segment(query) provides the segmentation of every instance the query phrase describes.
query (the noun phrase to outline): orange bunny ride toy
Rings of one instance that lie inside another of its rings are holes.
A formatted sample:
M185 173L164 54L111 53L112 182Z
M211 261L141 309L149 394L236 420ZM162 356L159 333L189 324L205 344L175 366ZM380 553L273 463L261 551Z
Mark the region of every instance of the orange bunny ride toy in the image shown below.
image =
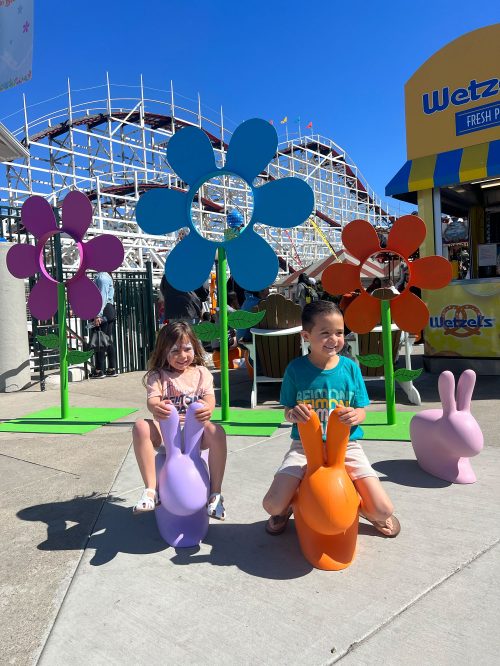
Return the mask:
M321 423L316 413L312 411L309 421L297 424L307 459L307 470L294 499L293 506L296 528L301 548L305 558L316 568L327 570L342 570L354 561L358 530L359 495L346 471L344 461L351 428L339 420L337 407L329 416L326 438L326 464L325 459Z

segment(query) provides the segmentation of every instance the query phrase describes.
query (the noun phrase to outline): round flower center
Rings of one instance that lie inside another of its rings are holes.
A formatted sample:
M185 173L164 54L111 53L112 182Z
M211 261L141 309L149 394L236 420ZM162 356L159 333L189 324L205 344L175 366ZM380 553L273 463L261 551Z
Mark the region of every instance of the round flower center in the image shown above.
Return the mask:
M43 262L42 272L49 278L58 283L66 282L80 271L81 265L81 261L80 244L76 242L73 238L66 233L57 231L51 233L45 238L40 258ZM57 243L60 245L62 261L63 279L59 279L58 254L56 250ZM65 273L69 264L71 267L71 276Z
M231 240L239 235L249 222L252 216L254 204L252 190L245 181L237 176L229 174L222 174L209 179L202 184L195 195L191 205L191 218L195 228L205 239L216 242Z
M374 297L383 300L392 300L407 289L409 278L409 269L408 264L404 257L391 251L384 250L369 257L362 265L362 279L365 290ZM372 275L372 278L366 277Z

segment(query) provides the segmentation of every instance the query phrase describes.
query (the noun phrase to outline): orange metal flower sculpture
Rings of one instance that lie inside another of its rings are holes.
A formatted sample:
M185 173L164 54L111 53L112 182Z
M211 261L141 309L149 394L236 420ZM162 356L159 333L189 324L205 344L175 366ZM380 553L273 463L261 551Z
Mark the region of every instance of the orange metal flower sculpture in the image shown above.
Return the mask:
M372 296L363 288L360 275L362 266L368 258L378 253L389 252L399 255L408 265L409 278L404 290L390 300L391 312L393 319L400 329L417 335L426 325L430 314L425 303L408 289L412 286L427 289L438 289L447 285L452 277L451 265L444 257L431 256L409 262L408 258L419 248L426 236L425 224L421 218L413 215L406 215L396 220L389 233L386 247L382 248L375 229L368 221L359 219L348 223L342 233L342 242L347 251L360 261L360 265L334 264L325 269L322 278L323 287L330 294L339 295L358 289L362 292L347 308L345 314L346 325L352 330L359 333L369 332L380 320L380 300Z

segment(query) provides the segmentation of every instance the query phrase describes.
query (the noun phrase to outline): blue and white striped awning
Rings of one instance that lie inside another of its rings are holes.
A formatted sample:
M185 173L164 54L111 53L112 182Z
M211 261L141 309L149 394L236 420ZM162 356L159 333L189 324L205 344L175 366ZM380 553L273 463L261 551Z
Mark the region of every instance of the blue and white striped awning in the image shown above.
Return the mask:
M500 176L500 139L491 142L472 146L407 161L388 184L385 190L386 196L390 195L402 200L415 201L415 195L409 194L422 190L446 186Z

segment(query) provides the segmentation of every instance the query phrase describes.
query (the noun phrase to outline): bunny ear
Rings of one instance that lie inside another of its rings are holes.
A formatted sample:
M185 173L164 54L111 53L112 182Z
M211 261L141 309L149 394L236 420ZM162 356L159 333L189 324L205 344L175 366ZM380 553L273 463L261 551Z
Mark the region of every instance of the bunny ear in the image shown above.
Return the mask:
M327 465L330 466L344 465L346 451L350 434L350 427L339 420L338 413L338 407L331 412L328 421L326 445Z
M438 382L438 389L443 409L443 414L448 414L456 410L455 395L454 397L455 387L455 380L453 374L449 371L445 371L440 374Z
M304 423L298 423L298 429L300 434L300 438L307 458L307 468L308 474L312 474L315 470L324 465L322 430L321 423L315 411L310 411L310 419Z
M459 379L457 387L457 409L460 411L469 411L472 395L476 381L476 374L471 368L462 373Z
M168 456L175 452L181 453L181 434L179 424L179 416L177 410L172 406L169 418L159 421L160 428L164 445Z
M196 412L202 407L201 403L196 402L189 405L187 409L184 430L184 453L194 458L200 455L200 446L204 428L204 424L196 419Z

